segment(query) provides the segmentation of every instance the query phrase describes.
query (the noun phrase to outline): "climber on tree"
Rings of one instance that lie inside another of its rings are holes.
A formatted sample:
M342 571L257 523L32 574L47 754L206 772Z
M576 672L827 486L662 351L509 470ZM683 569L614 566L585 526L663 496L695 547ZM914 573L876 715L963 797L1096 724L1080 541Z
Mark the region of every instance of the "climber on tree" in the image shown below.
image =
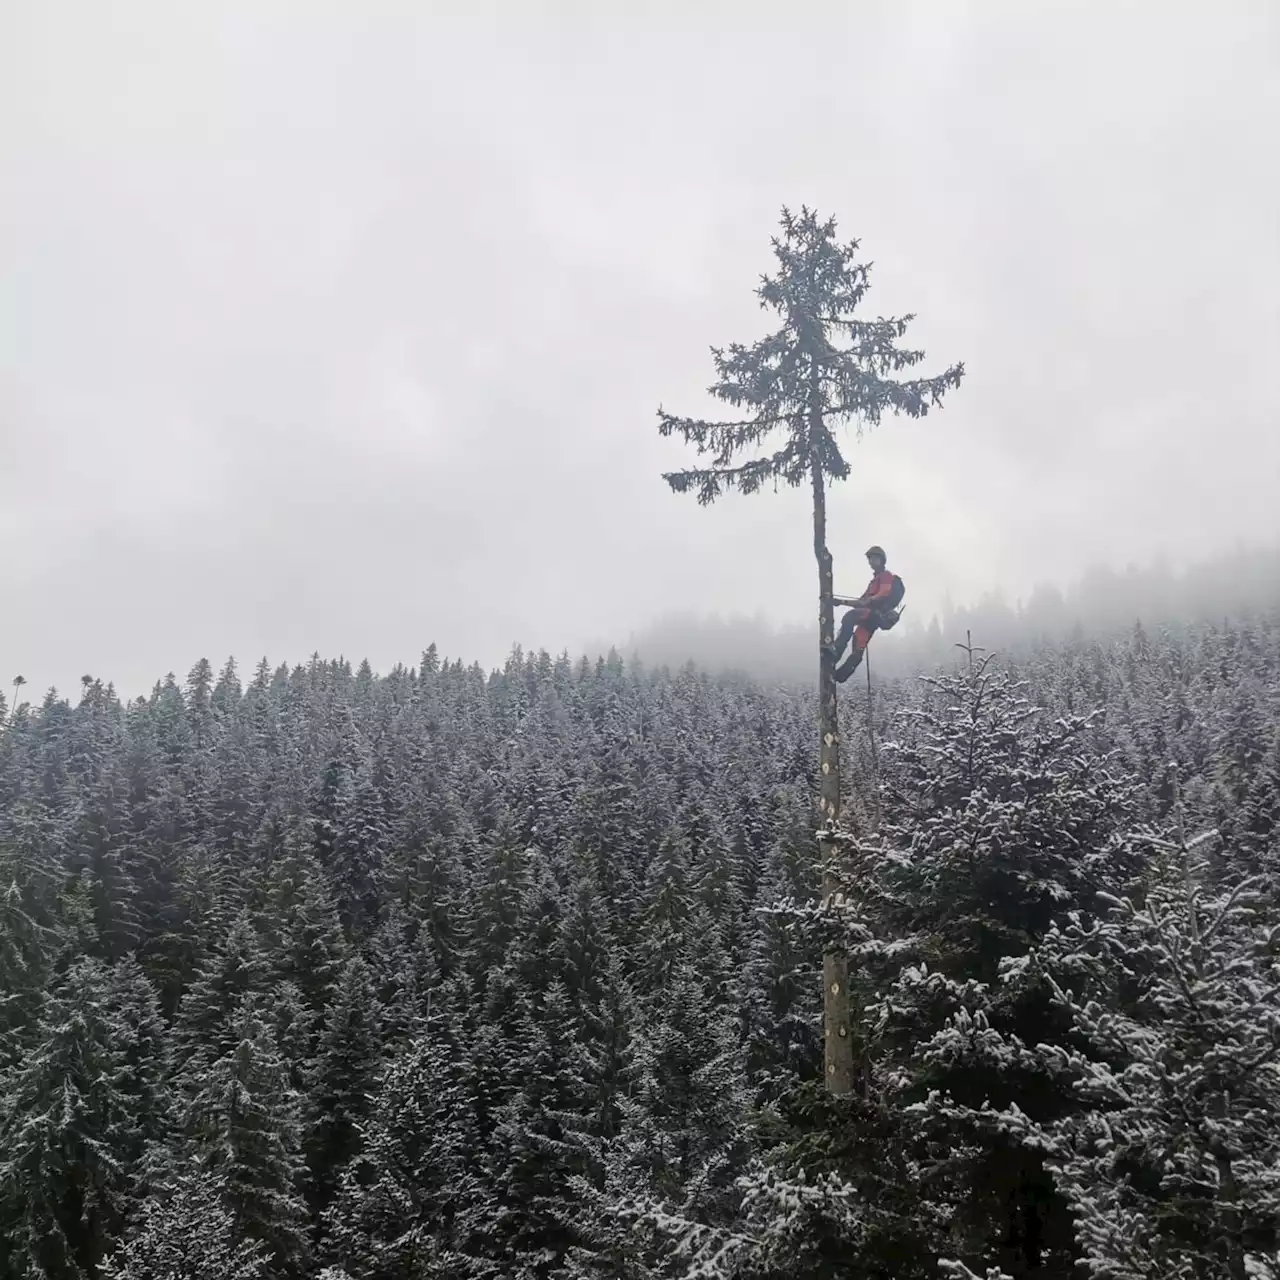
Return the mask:
M834 603L850 606L842 621L833 646L833 658L837 663L852 637L853 649L845 663L836 669L835 678L843 684L861 663L866 648L874 631L891 629L898 621L897 607L904 593L904 586L900 577L887 571L886 554L880 546L873 546L865 553L874 576L862 596L852 600L841 597L834 597Z

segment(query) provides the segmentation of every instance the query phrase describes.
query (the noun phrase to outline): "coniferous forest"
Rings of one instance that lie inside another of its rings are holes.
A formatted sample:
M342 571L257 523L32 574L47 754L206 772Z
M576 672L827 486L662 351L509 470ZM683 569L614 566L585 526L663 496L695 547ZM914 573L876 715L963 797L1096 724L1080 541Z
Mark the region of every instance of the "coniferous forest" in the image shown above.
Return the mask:
M995 655L962 651L932 675L848 689L840 707L850 789L844 902L820 909L815 855L814 694L701 673L514 653L499 673L426 654L382 676L342 660L218 672L206 662L130 702L88 675L77 698L7 699L0 740L0 1276L46 1280L419 1280L694 1277L757 1280L943 1276L1268 1277L1280 1270L1280 613ZM850 950L857 1088L839 1099L822 1089L820 955L833 936Z

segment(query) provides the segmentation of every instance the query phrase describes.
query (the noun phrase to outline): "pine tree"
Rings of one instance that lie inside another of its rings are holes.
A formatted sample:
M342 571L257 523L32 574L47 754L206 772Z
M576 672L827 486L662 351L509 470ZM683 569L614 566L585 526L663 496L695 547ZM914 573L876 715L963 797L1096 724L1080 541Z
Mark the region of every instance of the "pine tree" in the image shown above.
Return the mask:
M503 820L485 841L473 891L476 903L475 946L473 958L478 974L503 966L511 954L518 935L521 913L531 873L530 851L518 846L510 822Z
M599 1006L608 988L608 967L611 956L609 939L604 930L604 914L600 898L591 880L582 878L569 894L571 899L561 931L561 944L564 952L563 979L570 999L578 1009Z
M137 1091L128 1089L129 1038L111 1006L109 975L100 961L85 958L70 969L54 993L39 1026L38 1046L12 1075L8 1095L0 1106L0 1275L46 1275L52 1280L88 1280L121 1232L130 1207L131 1153L138 1150L146 1121Z
M1190 842L1177 841L1158 854L1140 896L1109 897L1110 912L1098 920L1076 912L1010 975L1036 976L1047 983L1075 1033L1068 1043L1032 1047L1007 1041L1006 1053L1041 1058L1047 1068L1074 1085L1086 1107L1046 1122L1010 1106L1001 1118L1005 1129L1029 1148L1042 1152L1073 1212L1079 1264L1092 1273L1119 1278L1224 1276L1236 1280L1264 1273L1280 1245L1280 930L1248 881L1223 891L1205 880L1209 865Z
M377 922L388 840L388 821L385 804L377 784L374 762L367 762L355 780L353 798L342 814L333 851L332 873L342 922L350 937L357 939L367 936Z
M369 966L357 955L347 962L320 1039L311 1093L310 1122L305 1144L310 1172L310 1199L315 1213L322 1213L334 1198L340 1175L361 1148L361 1128L370 1110L381 1068L381 1055L379 1011Z
M6 1069L16 1064L31 1048L41 1007L45 998L49 969L48 944L51 936L34 917L32 899L12 871L0 864L0 1082Z
M281 1057L270 1027L251 995L242 1002L232 1021L232 1046L211 1065L189 1107L186 1126L199 1167L218 1177L225 1185L225 1202L235 1219L240 1236L263 1244L271 1257L267 1276L289 1280L302 1277L308 1252L306 1205L299 1193L304 1172L298 1097L289 1083L287 1066Z
M219 728L219 740L215 755L216 783L212 800L213 841L227 859L238 869L246 869L250 862L255 832L255 760L253 756L252 728L248 717L240 713L229 692L224 691L225 699L219 700L215 691L215 707L225 708L215 713Z
M878 839L846 840L848 907L842 912L843 942L856 962L852 1045L859 1089L840 1111L816 1110L799 1095L779 1097L779 1119L792 1131L771 1161L777 1194L803 1170L807 1183L824 1174L845 1190L829 1199L833 1217L819 1219L820 1197L807 1212L815 1268L824 1256L844 1254L852 1270L910 1275L932 1251L1024 1270L1059 1264L1070 1252L1069 1215L1039 1157L991 1131L986 1110L1015 1102L1033 1115L1058 1114L1074 1105L1071 1093L1047 1069L990 1052L990 1029L1031 1042L1059 1042L1067 1030L1042 988L1000 984L1001 966L1027 953L1065 911L1090 905L1099 891L1123 885L1140 864L1123 830L1133 817L1132 790L1081 744L1091 722L1082 716L1051 718L1026 700L1023 686L987 661L925 683L933 695L906 714L902 740L885 746L884 819ZM805 939L812 924L831 926L830 917L784 901L770 915L775 924ZM754 1225L773 1238L757 1204Z
M672 1239L733 1231L740 1197L735 1183L751 1164L750 1138L746 1131L747 1092L739 1064L741 1053L729 1027L710 1012L699 991L697 971L683 963L673 975L666 1007L639 1032L634 1043L634 1083L627 1098L619 1099L624 1124L617 1138L605 1147L602 1180L580 1178L574 1183L582 1205L574 1220L578 1241L569 1252L567 1276L644 1280L671 1274ZM729 1277L735 1273L706 1269L689 1273Z
M438 1013L433 1025L387 1068L368 1125L364 1150L344 1172L337 1198L323 1219L329 1236L329 1260L343 1267L359 1280L411 1280L456 1257L455 1222L466 1217L476 1195L474 1168L477 1140L474 1106L459 1057L463 1045L449 1016Z
M248 997L256 997L266 989L270 966L262 952L260 940L248 912L241 912L211 954L200 965L194 982L181 1000L176 1025L179 1075L189 1087L198 1087L211 1061L226 1056L240 1040L242 1034L237 1024L243 1002Z
M518 941L513 948L511 959L513 975L527 993L545 992L554 984L563 980L565 962L563 936L565 908L562 891L548 860L541 855L533 858L521 908L523 918Z
M590 1059L589 1078L594 1088L590 1121L585 1131L591 1138L590 1174L598 1183L601 1179L606 1150L621 1131L623 1124L623 1099L630 1093L635 1077L634 1030L638 1023L635 997L622 972L620 960L611 959L603 975L603 992L598 1000L580 1007L578 1019L582 1044Z
M591 1076L592 1062L577 1039L568 997L558 983L549 989L539 1008L527 1010L521 1040L514 1049L512 1068L520 1087L498 1116L489 1178L496 1203L484 1207L477 1233L494 1240L487 1247L511 1280L538 1280L562 1259L573 1240L571 1180L588 1169L588 1145L579 1138L589 1124L595 1089Z
M350 802L351 780L346 761L335 754L326 763L311 800L314 853L321 867L331 874L335 866L343 816Z
M731 1026L711 1012L696 970L685 962L676 967L660 1010L650 1016L637 1042L635 1090L623 1104L625 1162L641 1172L645 1185L660 1199L715 1216L732 1201L733 1178L745 1168L750 1151L744 1124L747 1102L739 1048Z
M378 1008L378 1014L383 1035L382 1046L385 1057L401 1052L421 1030L424 1003L430 997L419 984L423 966L424 931L419 932L420 945L416 948L411 940L413 924L397 901L388 906L381 923L365 949Z
M258 998L284 1065L289 1087L302 1098L311 1087L315 1065L315 1057L322 1019L307 1007L301 991L295 984L285 981L265 994L259 993Z
M636 955L638 988L645 998L663 1000L677 964L685 953L695 914L695 906L689 886L688 851L686 838L676 832L670 832L662 839L650 868L645 908L640 927L641 938Z
M1132 786L1121 780L1111 762L1082 748L1092 718L1083 716L1051 717L1027 699L1026 683L1006 673L988 656L961 673L923 680L933 697L907 713L911 737L886 744L885 817L878 840L865 842L863 878L851 880L849 891L881 912L879 931L906 937L925 929L933 939L925 958L948 973L984 981L994 980L1003 957L1023 952L1068 905L1089 902L1095 891L1122 883L1136 868L1135 858L1121 834L1134 815Z
M156 990L136 960L128 956L112 966L107 975L107 995L120 1056L115 1085L134 1118L130 1133L116 1145L116 1155L136 1171L135 1179L139 1186L148 1187L158 1175L158 1163L164 1161L178 1118L171 1080L172 1052L169 1030L163 1019Z
M82 869L58 896L56 924L59 936L59 946L53 958L53 970L60 974L80 957L89 956L104 958L99 943L99 934L95 910L95 888L93 872L87 867Z
M242 1240L235 1218L226 1205L226 1185L217 1178L198 1171L184 1176L172 1187L147 1199L139 1210L131 1235L101 1267L101 1280L267 1280L268 1256L261 1242Z
M1241 848L1242 862L1274 883L1280 882L1280 731L1274 731L1272 745L1266 759L1258 768L1248 787L1236 827L1236 837Z
M278 980L292 983L300 990L307 1009L318 1016L330 1001L347 952L336 904L324 874L314 857L295 849L271 869L264 915L269 925L272 969Z
M1025 686L987 659L932 684L935 697L914 713L914 737L893 749L882 839L856 850L855 920L862 1012L856 1029L868 1089L883 1105L914 1107L898 1140L920 1168L945 1159L950 1173L931 1182L936 1217L949 1223L937 1247L1018 1270L1053 1264L1069 1248L1069 1216L1040 1160L991 1133L982 1113L1015 1102L1037 1116L1072 1106L1071 1094L1050 1073L988 1054L984 1028L993 1027L1029 1042L1058 1042L1067 1032L1042 988L1002 986L1001 967L1027 953L1067 910L1089 908L1099 892L1118 889L1137 871L1139 860L1124 830L1133 821L1132 788L1080 744L1091 721L1078 715L1052 719L1027 700Z
M131 817L126 856L136 873L139 941L137 955L160 994L162 1010L172 1018L182 991L191 978L198 952L196 902L188 890L186 834L180 781L167 766L160 736L160 709L156 700L135 702L128 715L126 725Z
M212 845L216 842L216 820L214 800L217 787L216 760L219 733L212 707L213 670L208 660L201 658L187 675L183 714L186 730L181 768L186 823L191 836L199 844Z
M857 433L879 424L885 412L920 417L939 405L947 391L959 386L965 369L959 364L934 377L899 381L891 375L920 364L925 353L898 346L912 317L866 320L853 318L869 287L870 264L855 261L859 243L838 244L834 219L822 222L806 207L798 218L783 208L781 236L773 239L778 274L764 277L756 292L762 307L782 317L782 328L753 344L711 349L718 377L708 392L749 415L729 423L679 417L658 410L661 435L677 434L711 460L710 467L669 473L664 477L675 492L695 492L700 504L711 504L729 488L752 494L767 483L812 487L813 543L819 578L819 726L822 815L833 826L840 816L841 790L834 643L833 568L826 533L826 486L851 474L833 430L838 423L853 422ZM847 968L839 953L831 952L823 968L827 1056L825 1079L834 1094L847 1094L854 1083L848 1036ZM742 455L765 446L768 440L780 441L773 452L741 460ZM824 893L835 893L835 882L825 871ZM829 866L834 850L824 845L820 860Z
M429 938L439 966L446 970L452 970L460 940L458 922L459 873L446 838L428 831L432 821L417 800L408 805L388 860L382 910L384 923L389 909L395 907L406 913Z
M125 805L128 790L120 747L124 725L120 705L96 680L86 685L84 699L76 711L76 722L71 736L69 767L77 776L75 822L68 841L72 852L68 869L85 873L85 883L90 887L95 928L103 958L117 958L137 944L139 927L134 876L126 860L127 832Z
M575 843L592 872L615 928L628 928L635 909L637 895L632 858L643 845L640 808L629 765L638 745L621 736L601 739L588 765L588 775L575 798Z
M759 1098L777 1099L816 1075L822 1057L818 1037L820 1010L817 998L813 958L806 935L795 927L785 906L788 896L784 869L775 860L759 883L748 957L744 965L745 1007L743 1011L745 1069Z

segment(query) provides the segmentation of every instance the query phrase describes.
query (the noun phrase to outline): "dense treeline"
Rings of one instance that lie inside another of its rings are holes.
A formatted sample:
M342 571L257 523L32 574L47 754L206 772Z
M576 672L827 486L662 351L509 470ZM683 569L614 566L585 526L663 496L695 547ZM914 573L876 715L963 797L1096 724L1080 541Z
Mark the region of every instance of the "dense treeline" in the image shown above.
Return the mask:
M818 910L813 811L814 711L810 695L699 674L519 654L493 675L435 656L380 677L342 661L216 675L207 662L128 705L87 676L79 698L5 707L0 757L0 1276L56 1280L293 1277L903 1277L974 1273L1185 1277L1265 1275L1276 1259L1280 1190L1280 615L969 662L931 678L845 693L844 738L861 790L844 835L849 898L836 913ZM855 954L859 1089L837 1103L822 1091L817 958L833 930Z

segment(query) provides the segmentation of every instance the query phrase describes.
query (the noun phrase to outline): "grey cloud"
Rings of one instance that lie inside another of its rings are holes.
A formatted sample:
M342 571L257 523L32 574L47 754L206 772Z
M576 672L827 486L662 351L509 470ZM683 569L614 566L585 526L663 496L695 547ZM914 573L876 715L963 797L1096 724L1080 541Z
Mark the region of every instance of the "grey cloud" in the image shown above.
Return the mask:
M1012 598L1043 578L1066 581L1095 559L1179 558L1277 532L1277 230L1280 21L1273 7L1238 2L1209 12L1137 5L942 4L752 6L402 5L11 4L0 19L0 525L7 552L0 567L0 671L20 668L37 687L93 670L134 691L203 654L297 660L313 649L408 662L433 638L452 653L498 662L511 642L572 648L674 609L808 619L814 585L803 493L728 502L707 512L666 492L658 474L684 457L653 430L656 404L702 412L710 344L754 337L764 322L750 294L783 201L829 210L877 263L872 309L919 312L913 334L938 366L964 358L971 374L941 416L886 426L854 448L855 477L832 495L832 542L857 587L865 542L888 543L921 612L1001 584Z

